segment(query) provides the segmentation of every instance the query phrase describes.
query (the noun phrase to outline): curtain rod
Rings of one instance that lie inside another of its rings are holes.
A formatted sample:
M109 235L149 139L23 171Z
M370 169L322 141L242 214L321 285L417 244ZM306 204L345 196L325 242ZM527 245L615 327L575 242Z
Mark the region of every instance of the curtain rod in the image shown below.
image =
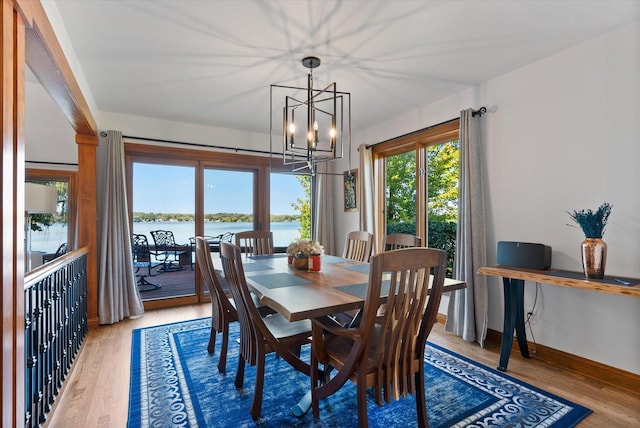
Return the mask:
M459 120L459 117L441 122L437 124L431 125L421 129L407 133L403 135L395 137L366 146L367 149L386 142L400 138L406 137L411 135L426 131L430 129L450 123L454 121ZM487 112L486 106L485 108L484 106L472 112L472 117L481 116Z
M198 143L185 142L170 140L159 139L144 137L139 137L133 136L123 135L123 138L154 142L160 142L181 145L198 147L207 148L211 148L239 151L272 155L282 155L282 152L274 152L252 149L239 148L233 147L214 145L209 145ZM344 175L341 173L317 173L324 175ZM291 174L298 175L302 175L295 173L291 172ZM104 137L107 135L101 135Z
M278 155L282 155L282 153L266 151L264 150L251 149L234 147L215 145L209 145L200 143L196 143L179 141L153 138L132 136L128 135L123 135L123 138L145 141L166 143L189 146L207 148L230 150L237 152L241 151L244 152L264 154L272 155L273 154Z

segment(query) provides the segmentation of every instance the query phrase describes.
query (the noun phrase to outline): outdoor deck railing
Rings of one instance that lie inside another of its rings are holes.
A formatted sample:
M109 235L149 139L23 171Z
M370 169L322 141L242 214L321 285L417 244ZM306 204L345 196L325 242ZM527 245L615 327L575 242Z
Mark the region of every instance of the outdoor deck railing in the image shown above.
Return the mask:
M25 427L37 427L44 423L59 391L87 333L87 307L86 302L87 292L86 269L88 249L84 248L69 253L26 274L24 291L25 323Z

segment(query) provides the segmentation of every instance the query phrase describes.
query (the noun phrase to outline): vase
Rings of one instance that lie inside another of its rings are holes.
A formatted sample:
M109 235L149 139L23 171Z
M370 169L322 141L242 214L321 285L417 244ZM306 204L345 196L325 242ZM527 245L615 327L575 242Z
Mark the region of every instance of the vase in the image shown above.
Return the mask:
M298 257L294 258L293 263L294 268L301 270L308 270L308 258L306 257Z
M321 256L318 254L312 254L309 256L308 269L310 271L317 272L321 270Z
M605 271L607 251L607 245L601 238L586 238L582 243L581 247L582 251L582 258L584 274L588 278L597 279L601 279L604 277Z

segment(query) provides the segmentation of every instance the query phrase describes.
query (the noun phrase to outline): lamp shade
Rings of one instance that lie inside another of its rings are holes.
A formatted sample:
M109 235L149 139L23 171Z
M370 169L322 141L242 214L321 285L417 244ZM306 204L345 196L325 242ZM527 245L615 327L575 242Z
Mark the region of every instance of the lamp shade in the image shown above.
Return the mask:
M57 210L57 192L56 187L27 182L25 185L25 211L30 214L47 213L54 214Z

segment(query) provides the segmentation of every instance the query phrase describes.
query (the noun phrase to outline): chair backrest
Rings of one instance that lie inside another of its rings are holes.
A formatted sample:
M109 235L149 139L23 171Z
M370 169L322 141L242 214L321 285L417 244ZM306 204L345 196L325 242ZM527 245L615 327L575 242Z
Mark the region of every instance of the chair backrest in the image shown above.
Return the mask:
M347 234L343 255L343 257L351 260L363 262L368 262L372 252L374 239L373 234L365 231L352 231Z
M220 245L220 255L226 280L229 287L236 306L240 328L240 354L250 365L255 365L259 356L266 353L264 339L265 335L270 336L269 332L262 320L262 318L254 303L247 285L242 262L240 247L231 243L223 242Z
M414 235L401 233L394 234L389 234L384 236L382 245L383 251L386 251L404 248L420 247L422 241L420 237Z
M151 263L150 251L148 241L146 235L140 234L133 234L132 244L133 260L134 265L139 267L146 266Z
M212 325L218 332L222 327L226 313L230 313L233 319L237 319L236 309L229 300L219 280L214 268L208 241L203 236L195 236L195 249L197 265L208 288L212 304Z
M154 241L155 246L157 251L162 251L168 249L174 249L176 245L174 235L172 231L164 230L156 230L152 231L149 231Z
M236 246L240 247L241 252L250 255L268 255L274 253L273 234L271 231L259 230L247 231L239 232L235 234L235 242Z
M68 246L66 242L59 246L54 256L56 258L63 255L67 253L68 249Z
M435 249L421 247L388 251L372 256L368 289L360 328L364 343L370 349L365 349L362 355L366 358L373 356L376 361L372 365L377 367L378 386L374 386L374 395L383 394L386 402L415 393L414 375L422 363L427 338L436 320L438 310L444 285L446 266L446 252ZM378 313L378 307L385 303L385 310L382 316ZM430 282L430 275L434 276Z

